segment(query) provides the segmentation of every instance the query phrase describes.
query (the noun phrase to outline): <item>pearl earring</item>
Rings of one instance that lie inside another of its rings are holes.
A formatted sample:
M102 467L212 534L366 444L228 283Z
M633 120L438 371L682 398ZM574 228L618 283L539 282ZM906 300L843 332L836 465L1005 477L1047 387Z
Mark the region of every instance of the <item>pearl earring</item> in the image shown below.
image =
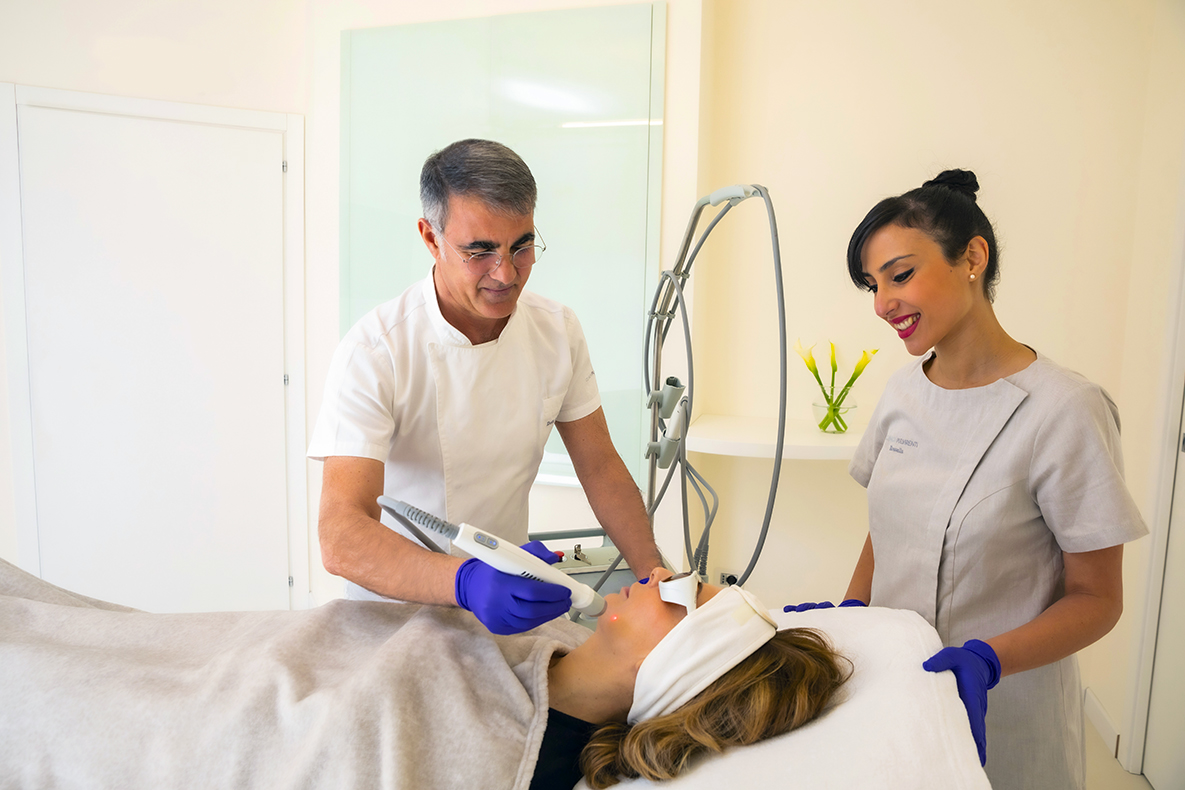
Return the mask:
M976 279L976 275L975 274L971 274L969 279L972 281L973 281Z

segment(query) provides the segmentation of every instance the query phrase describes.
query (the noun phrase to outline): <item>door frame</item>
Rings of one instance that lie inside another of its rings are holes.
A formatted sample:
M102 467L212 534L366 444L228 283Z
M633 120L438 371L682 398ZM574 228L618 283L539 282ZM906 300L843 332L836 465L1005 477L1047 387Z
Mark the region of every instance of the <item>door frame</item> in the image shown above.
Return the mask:
M306 417L304 224L304 118L300 115L215 107L0 83L0 287L2 303L13 472L13 512L17 543L16 565L40 577L41 565L34 472L20 184L18 108L23 106L60 109L279 132L285 163L283 209L283 289L285 396L285 415L289 605L293 609L308 608L311 598L309 543L307 463L305 459Z
M1138 632L1138 647L1133 702L1128 723L1126 743L1121 739L1117 757L1123 769L1134 774L1142 774L1163 587L1166 569L1168 540L1172 525L1173 494L1178 474L1185 474L1185 465L1179 466L1185 423L1182 416L1185 405L1185 204L1182 204L1177 220L1178 238L1174 255L1178 263L1173 270L1175 285L1170 291L1175 297L1168 310L1164 359L1166 388L1157 419L1157 433L1161 438L1155 462L1154 492L1149 522L1151 543L1143 616ZM1177 524L1178 529L1185 529L1185 524Z

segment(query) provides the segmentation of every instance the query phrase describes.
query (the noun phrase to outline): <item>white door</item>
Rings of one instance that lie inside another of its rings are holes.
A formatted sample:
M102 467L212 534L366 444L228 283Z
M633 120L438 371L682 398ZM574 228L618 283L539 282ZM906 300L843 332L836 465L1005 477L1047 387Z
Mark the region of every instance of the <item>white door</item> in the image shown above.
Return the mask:
M1185 714L1185 677L1183 673L1185 650L1185 451L1178 458L1156 642L1143 765L1143 773L1155 790L1174 790L1185 787Z
M300 550L289 553L290 480L285 341L285 116L53 92L17 91L17 103L31 479L37 568L47 581L87 595L153 611L290 608L290 576L306 579Z

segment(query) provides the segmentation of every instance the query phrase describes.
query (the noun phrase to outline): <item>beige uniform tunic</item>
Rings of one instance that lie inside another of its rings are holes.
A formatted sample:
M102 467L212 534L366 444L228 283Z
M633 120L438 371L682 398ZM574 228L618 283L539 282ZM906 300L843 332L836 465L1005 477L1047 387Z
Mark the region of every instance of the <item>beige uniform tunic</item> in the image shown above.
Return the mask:
M853 477L868 489L870 531L875 561L871 605L915 610L935 626L945 645L961 645L970 638L987 639L1027 623L1064 595L1063 552L1086 552L1125 543L1148 532L1123 480L1118 412L1102 388L1040 356L1023 371L983 387L950 391L934 385L923 372L924 357L894 374L849 467ZM994 788L1083 788L1084 754L1080 680L1075 656L1004 679L988 695L986 770Z

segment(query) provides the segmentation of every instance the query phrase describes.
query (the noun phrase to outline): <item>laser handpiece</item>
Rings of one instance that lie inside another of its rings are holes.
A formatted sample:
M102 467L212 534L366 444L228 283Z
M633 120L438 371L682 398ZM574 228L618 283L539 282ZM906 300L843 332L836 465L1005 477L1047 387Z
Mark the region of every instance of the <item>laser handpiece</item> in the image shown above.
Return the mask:
M591 618L599 617L605 611L605 600L595 590L512 543L481 531L466 523L456 525L434 516L404 502L380 495L378 504L399 521L406 521L449 538L455 545L499 571L513 575L561 585L571 591L573 608Z

